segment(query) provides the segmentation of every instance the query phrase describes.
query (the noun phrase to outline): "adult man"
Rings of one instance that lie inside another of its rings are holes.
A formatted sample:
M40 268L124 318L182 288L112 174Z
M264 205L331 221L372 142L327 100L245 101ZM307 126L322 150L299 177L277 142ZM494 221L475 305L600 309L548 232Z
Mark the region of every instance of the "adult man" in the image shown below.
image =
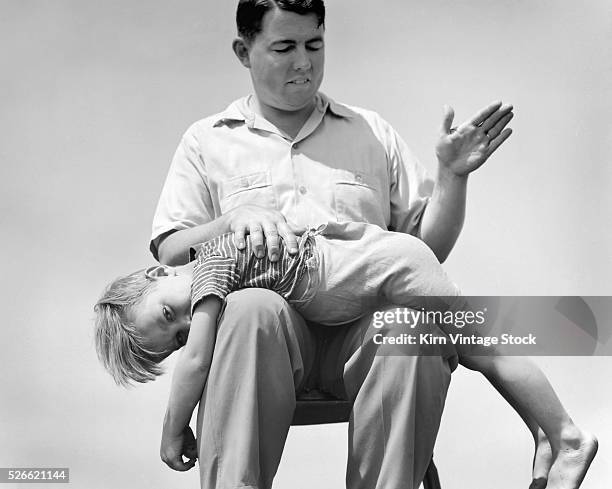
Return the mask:
M438 149L440 168L436 182L429 181L416 160L392 128L375 113L341 105L318 92L323 77L325 8L322 0L240 0L237 13L239 36L232 45L237 58L250 72L255 94L232 103L226 111L193 124L180 143L162 193L154 221L151 250L163 263L176 264L187 260L189 246L233 230L239 245L248 232L258 254L268 253L275 260L280 238L291 248L298 247L293 230L328 221L363 221L419 236L443 261L459 235L463 220L467 174L481 165L511 133L505 127L512 116L511 108L495 102L455 131L451 131L452 111L448 108ZM452 368L457 363L453 352L440 347L439 356L380 356L375 345L363 337L371 322L370 316L337 328L333 337L320 342L315 334L316 326L306 324L282 299L269 291L250 289L230 294L218 330L214 356L198 416L199 454L202 487L271 487L295 406L295 391L312 384L347 397L354 403L349 428L348 488L417 488L431 456ZM165 423L161 457L173 468L184 471L194 464L180 459L185 438Z

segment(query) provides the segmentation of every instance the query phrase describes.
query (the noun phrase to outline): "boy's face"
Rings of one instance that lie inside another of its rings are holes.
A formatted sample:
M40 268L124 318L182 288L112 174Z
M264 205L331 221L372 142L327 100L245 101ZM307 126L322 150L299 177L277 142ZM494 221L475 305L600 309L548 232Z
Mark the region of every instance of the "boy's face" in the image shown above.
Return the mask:
M149 349L160 354L160 360L165 358L175 351L185 345L191 324L191 302L190 298L191 284L191 277L184 275L178 275L171 269L168 275L155 278L155 284L143 298L141 302L133 308L130 314L130 318L139 334L144 338L144 346Z

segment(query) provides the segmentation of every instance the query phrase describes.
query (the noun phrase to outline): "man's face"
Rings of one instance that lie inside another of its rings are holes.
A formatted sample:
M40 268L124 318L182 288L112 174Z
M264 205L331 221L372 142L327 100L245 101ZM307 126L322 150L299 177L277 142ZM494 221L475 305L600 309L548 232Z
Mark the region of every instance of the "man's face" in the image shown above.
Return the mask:
M159 354L161 360L185 345L188 336L191 322L191 303L190 299L191 277L174 274L157 278L155 284L145 295L140 303L136 305L128 315L129 319L133 321L134 327L143 338L145 347Z
M301 15L276 8L267 12L263 19L261 32L257 34L249 49L250 70L254 89L260 104L279 110L294 112L313 106L316 94L321 84L324 70L324 26L317 26L317 19L315 14Z

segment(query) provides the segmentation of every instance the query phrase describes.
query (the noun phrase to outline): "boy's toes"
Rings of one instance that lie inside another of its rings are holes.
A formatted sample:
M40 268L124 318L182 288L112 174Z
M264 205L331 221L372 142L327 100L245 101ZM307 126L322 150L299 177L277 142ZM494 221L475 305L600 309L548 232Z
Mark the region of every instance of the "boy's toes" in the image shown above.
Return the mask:
M533 479L529 487L529 489L542 489L546 488L547 483L547 479L545 478L540 477L540 478Z

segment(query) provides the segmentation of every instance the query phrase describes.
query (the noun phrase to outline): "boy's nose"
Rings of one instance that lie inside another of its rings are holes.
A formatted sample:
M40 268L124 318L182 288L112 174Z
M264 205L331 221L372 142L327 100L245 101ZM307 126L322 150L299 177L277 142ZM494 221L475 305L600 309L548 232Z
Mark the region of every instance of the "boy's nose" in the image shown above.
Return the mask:
M189 330L191 323L191 314L189 313L185 313L180 319L179 327L183 330L185 330L183 329Z

